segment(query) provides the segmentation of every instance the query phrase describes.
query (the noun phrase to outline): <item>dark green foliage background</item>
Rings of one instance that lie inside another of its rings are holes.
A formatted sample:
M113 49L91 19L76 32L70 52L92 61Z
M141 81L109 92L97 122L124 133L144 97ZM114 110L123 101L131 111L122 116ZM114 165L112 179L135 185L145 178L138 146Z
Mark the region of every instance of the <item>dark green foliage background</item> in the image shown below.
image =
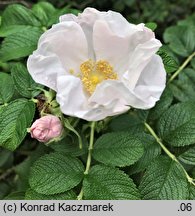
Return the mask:
M192 182L195 177L195 12L195 1L189 0L149 0L143 1L139 0L65 1L58 0L42 1L15 1L14 5L9 0L0 2L0 14L1 18L0 33L0 169L0 199L135 199L195 199L195 187ZM163 60L167 74L167 86L161 98L153 108L145 111L132 109L123 115L112 117L96 123L91 166L89 173L85 173L90 133L90 126L88 122L68 117L64 122L68 135L62 140L47 146L31 138L26 129L40 116L33 99L37 99L44 94L40 89L42 86L34 82L28 73L26 66L27 57L36 49L38 39L43 32L53 24L58 22L58 16L67 13L77 14L88 6L103 10L114 10L120 12L132 23L138 23L143 22L156 33L156 37L162 41L163 46L158 53ZM83 149L79 150L79 143L82 139Z

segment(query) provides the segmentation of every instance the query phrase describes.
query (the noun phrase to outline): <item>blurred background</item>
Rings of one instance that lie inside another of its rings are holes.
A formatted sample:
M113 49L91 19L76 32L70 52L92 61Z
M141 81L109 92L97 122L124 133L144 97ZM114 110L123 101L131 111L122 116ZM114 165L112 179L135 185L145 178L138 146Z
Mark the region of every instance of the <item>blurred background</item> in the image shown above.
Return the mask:
M51 3L58 8L62 8L68 6L71 8L74 8L80 11L87 7L93 7L99 10L113 10L122 13L124 17L133 23L139 23L143 22L145 23L149 22L153 22L157 23L158 27L156 30L157 36L161 36L167 26L175 25L177 21L183 19L192 14L195 10L195 1L191 0L103 0L99 1L89 0L73 0L75 1L67 0L46 0ZM40 2L44 0L0 0L0 7L1 13L7 5L15 3L19 3L30 8L32 7L34 3Z

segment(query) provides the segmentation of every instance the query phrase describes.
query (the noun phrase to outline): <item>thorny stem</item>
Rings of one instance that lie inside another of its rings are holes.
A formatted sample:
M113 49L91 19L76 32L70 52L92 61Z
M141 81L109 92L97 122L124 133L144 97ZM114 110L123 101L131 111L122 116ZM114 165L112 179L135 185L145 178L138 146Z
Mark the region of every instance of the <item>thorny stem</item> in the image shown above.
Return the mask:
M150 133L155 139L157 142L168 156L177 163L178 163L183 170L189 183L195 186L195 184L193 180L194 179L190 177L183 166L180 163L175 156L175 155L172 154L165 146L161 141L161 140L150 126L150 125L145 122L145 124L144 122L145 126Z
M87 175L89 171L91 164L92 153L94 141L94 137L95 125L96 122L91 122L91 126L90 139L88 151L88 155L87 159L86 168L84 172L84 175ZM78 196L77 197L78 200L82 200L83 196L83 187L82 187L80 192Z
M188 64L193 58L194 56L195 58L195 52L194 52L189 56L188 57L178 69L170 78L168 82L169 83L173 81L178 75Z

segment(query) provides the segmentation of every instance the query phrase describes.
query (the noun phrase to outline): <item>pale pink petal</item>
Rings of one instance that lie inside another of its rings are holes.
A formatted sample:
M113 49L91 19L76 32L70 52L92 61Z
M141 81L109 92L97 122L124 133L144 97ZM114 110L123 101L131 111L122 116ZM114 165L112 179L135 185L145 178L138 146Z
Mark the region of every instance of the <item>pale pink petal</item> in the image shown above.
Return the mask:
M93 96L89 97L86 93L86 96L83 89L82 83L80 79L72 76L63 76L58 78L58 83L57 100L63 113L67 115L78 117L89 121L97 121L103 119L107 116L111 116L115 114L115 115L123 112L129 109L129 107L125 105L127 104L121 103L123 100L122 96L121 98L117 100L114 98L109 98L110 95L108 95L109 100L107 101L106 102L108 92L100 91L102 92L96 91L105 95L104 96L104 97L96 98L98 100L92 100ZM105 99L105 101L104 101L100 99ZM108 82L104 82L105 84ZM112 88L111 91L113 90ZM109 101L112 100L111 102Z
M126 33L124 35L120 35L113 31L106 21L96 21L94 28L93 36L96 59L97 60L103 59L108 61L114 68L114 71L118 73L121 80L124 76L124 80L127 79L129 87L132 89L134 88L141 73L144 68L148 63L152 55L154 55L161 45L159 41L154 38L152 31L146 28L142 24L135 26L137 25L129 25L128 29L126 29ZM104 34L101 33L104 32Z
M41 142L47 142L56 137L60 136L63 130L62 124L59 118L53 115L46 115L48 116L40 117L42 118L36 120L32 125L30 129L31 137L36 139Z
M124 76L128 81L128 86L132 89L135 87L137 82L140 77L141 73L151 60L151 59L158 50L160 48L161 44L157 39L153 38L152 39L142 44L140 44L135 48L134 52L130 54L129 61L129 66L128 71Z
M86 105L87 101L87 97L84 93L82 83L79 77L70 76L66 75L68 76L59 76L57 82L58 82L57 87L57 94L56 98L59 104L61 109L64 114L72 116L76 116L78 117L83 115L83 113L85 113L87 108Z
M43 34L39 40L38 45L38 49L29 57L27 65L28 65L28 69L31 75L36 82L47 86L55 90L57 89L56 84L57 75L58 76L65 74L69 74L70 70L74 71L76 75L80 72L80 64L88 59L88 48L86 39L84 33L82 29L79 25L74 22L63 22L53 26L52 28Z
M135 104L134 107L147 109L153 107L158 100L159 100L162 93L165 87L166 79L166 73L162 60L158 55L154 55L148 65L143 70L134 90L134 93L140 97L145 103L143 106L139 107Z

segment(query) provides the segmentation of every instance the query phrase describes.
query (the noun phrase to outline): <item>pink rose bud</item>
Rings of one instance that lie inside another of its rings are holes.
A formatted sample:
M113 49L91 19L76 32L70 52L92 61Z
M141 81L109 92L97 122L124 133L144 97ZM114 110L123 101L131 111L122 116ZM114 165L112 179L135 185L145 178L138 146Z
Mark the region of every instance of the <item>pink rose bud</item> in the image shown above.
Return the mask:
M40 117L42 118L36 120L32 125L30 129L31 137L36 139L41 142L47 142L54 138L55 138L59 137L62 133L63 129L60 119L58 117L51 115L46 115L48 116Z

